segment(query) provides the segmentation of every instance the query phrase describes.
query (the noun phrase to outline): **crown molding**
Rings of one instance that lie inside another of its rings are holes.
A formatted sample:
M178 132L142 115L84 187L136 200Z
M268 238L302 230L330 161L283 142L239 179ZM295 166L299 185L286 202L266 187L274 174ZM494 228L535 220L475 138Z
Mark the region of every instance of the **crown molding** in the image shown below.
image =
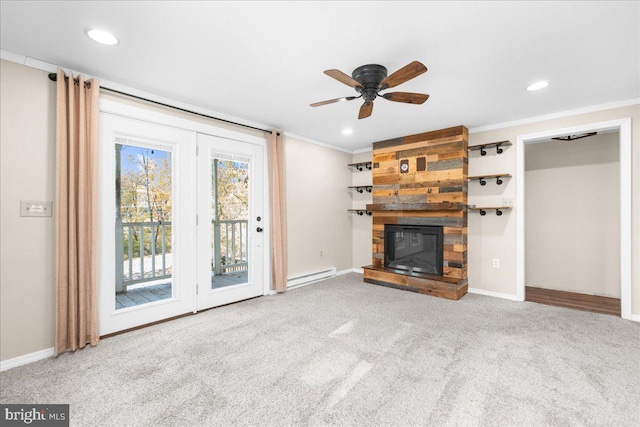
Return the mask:
M290 132L284 131L284 135L288 137L296 139L302 141L332 149L350 154L353 154L353 150L331 144L316 140L306 137L295 134Z
M640 104L640 98L633 98L626 100L618 101L575 109L522 119L490 125L477 127L469 129L469 134L471 134L500 129L555 119L584 114L623 107Z
M9 52L4 50L0 50L0 59L16 63L36 69L51 73L55 73L59 69L63 69L66 73L75 75L82 74L86 79L95 78L99 80L101 85L124 93L144 98L176 107L234 122L258 128L271 129L276 128L270 125L254 122L201 107L133 88L127 86L119 83L93 76L83 72L62 67L22 55ZM116 93L112 96L119 96Z

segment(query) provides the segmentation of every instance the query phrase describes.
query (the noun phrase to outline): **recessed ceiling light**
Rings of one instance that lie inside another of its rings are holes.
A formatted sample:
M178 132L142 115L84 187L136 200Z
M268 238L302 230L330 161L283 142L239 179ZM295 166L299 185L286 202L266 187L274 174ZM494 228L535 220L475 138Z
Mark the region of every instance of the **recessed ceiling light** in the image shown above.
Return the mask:
M528 86L527 89L529 91L534 91L542 89L548 86L550 84L546 81L538 81L540 82L536 82Z
M86 32L87 36L93 40L99 43L107 45L114 45L119 42L117 38L112 34L106 31L98 29L88 29L84 32Z
M353 134L353 130L348 128L343 130L342 129L342 134L345 135L349 135Z

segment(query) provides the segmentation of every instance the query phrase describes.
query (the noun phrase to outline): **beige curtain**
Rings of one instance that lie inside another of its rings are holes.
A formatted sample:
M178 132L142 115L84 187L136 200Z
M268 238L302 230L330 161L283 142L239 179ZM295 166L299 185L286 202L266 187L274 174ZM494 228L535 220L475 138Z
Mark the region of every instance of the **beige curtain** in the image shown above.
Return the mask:
M92 79L85 83L81 75L74 80L73 76L66 77L62 70L57 73L56 171L56 322L55 355L85 347L88 342L94 347L99 341L97 307L97 253L98 175L97 170L99 81Z
M285 203L284 149L282 132L273 129L272 134L267 134L267 143L269 178L269 186L270 192L269 196L271 225L270 237L272 289L274 289L278 292L285 292L287 281L287 261L286 238Z

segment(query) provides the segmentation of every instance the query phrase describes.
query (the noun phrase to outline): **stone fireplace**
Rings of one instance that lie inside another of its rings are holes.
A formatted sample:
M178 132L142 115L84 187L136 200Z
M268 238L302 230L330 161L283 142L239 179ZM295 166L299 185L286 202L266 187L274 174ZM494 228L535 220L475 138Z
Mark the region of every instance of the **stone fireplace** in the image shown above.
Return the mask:
M467 291L467 196L468 130L463 126L451 128L374 143L372 167L373 181L373 203L366 208L373 213L372 265L364 267L364 282L397 288L452 299L460 299Z

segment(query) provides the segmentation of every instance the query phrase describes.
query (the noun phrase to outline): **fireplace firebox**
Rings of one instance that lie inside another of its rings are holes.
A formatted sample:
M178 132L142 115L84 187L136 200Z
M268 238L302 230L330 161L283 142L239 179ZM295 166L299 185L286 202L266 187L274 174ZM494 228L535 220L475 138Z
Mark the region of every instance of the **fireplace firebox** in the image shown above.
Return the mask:
M431 274L439 276L443 276L443 227L437 226L385 224L384 253L384 266L388 268Z

